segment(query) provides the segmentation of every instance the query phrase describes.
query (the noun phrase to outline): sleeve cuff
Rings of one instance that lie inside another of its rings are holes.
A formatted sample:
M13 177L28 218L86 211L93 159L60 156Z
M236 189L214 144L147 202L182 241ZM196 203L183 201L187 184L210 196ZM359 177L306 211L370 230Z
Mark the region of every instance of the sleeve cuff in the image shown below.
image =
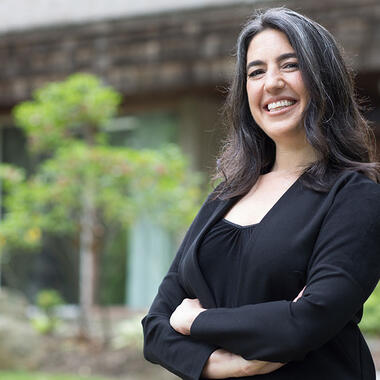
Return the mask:
M202 339L203 332L205 328L204 326L207 325L208 314L210 314L210 309L209 309L199 313L199 314L194 320L191 326L190 331L190 336L191 336L196 339Z

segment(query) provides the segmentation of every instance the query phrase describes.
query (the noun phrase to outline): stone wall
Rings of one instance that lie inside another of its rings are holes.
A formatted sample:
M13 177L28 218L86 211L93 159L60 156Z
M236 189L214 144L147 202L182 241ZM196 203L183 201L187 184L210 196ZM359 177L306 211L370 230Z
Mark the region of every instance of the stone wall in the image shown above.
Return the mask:
M151 97L153 102L159 96L202 88L214 89L229 82L233 67L233 50L239 29L254 8L283 5L283 1L263 1L240 2L236 5L192 9L180 12L165 12L77 25L64 25L9 33L0 35L0 107L6 109L30 96L32 90L51 80L59 80L76 71L86 71L98 74L128 97ZM380 3L376 0L336 0L332 2L325 0L293 0L286 3L288 7L299 10L315 19L327 27L343 45L354 67L361 72L380 72Z

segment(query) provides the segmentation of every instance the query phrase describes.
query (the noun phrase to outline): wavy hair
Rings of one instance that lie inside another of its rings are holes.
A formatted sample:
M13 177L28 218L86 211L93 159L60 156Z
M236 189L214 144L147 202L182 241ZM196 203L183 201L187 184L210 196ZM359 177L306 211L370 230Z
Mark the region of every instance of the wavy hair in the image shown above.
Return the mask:
M213 180L224 180L216 190L216 196L223 199L246 194L256 182L260 175L270 171L275 161L275 144L261 129L251 115L246 90L247 73L246 68L247 51L251 40L257 34L266 29L274 29L285 33L298 58L299 68L309 94L309 101L305 111L303 120L307 140L319 154L317 160L304 169L301 181L304 185L317 191L328 191L336 175L345 170L352 170L361 172L376 182L380 182L380 166L375 160L375 140L373 132L361 114L354 90L353 74L346 65L334 37L322 26L301 14L286 8L274 8L266 10L258 10L244 26L237 40L235 74L225 103L224 112L229 131L218 160Z

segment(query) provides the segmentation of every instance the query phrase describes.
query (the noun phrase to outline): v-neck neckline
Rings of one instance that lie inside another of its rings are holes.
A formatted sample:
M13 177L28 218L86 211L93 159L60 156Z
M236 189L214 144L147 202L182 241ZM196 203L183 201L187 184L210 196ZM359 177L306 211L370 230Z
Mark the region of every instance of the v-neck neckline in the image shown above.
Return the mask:
M200 269L198 258L198 253L199 247L204 237L209 229L227 214L230 209L234 206L242 196L237 196L224 200L219 200L219 201L204 225L200 228L199 232L188 249L188 253L185 254L179 265L180 269L181 277L183 281L183 285L189 294L193 297L197 296L203 298L199 301L207 308L213 308L216 304L214 297ZM282 195L265 215L257 225L255 229L256 240L252 243L255 245L259 239L258 237L265 228L265 225L270 221L272 216L280 205L292 194L302 175L282 194Z
M299 183L300 179L304 174L303 172L282 194L277 200L270 208L261 219L259 222L253 224L258 228L262 227L260 226L264 224L265 224L267 219L269 219L283 201L284 199L288 197L288 196L297 185ZM224 215L228 214L228 212L245 196L244 195L231 198L234 200L230 204ZM225 220L243 228L247 226L252 225L253 223L247 224L249 225L242 225L238 223L230 221L224 217Z

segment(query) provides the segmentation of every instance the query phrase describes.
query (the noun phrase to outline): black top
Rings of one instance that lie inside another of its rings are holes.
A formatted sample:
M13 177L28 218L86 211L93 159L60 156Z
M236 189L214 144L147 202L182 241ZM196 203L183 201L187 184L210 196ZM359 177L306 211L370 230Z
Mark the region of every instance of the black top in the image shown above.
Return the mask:
M209 230L200 246L199 253L199 265L206 281L214 296L218 307L236 306L237 298L236 296L239 292L241 274L245 271L241 264L245 262L244 255L252 255L252 244L254 240L254 232L256 224L252 224L247 226L241 226L232 222L222 218Z
M204 366L212 352L219 347L247 358L288 363L278 370L266 375L253 376L251 380L376 380L374 364L365 341L357 325L362 317L362 306L377 284L380 273L380 186L361 174L346 170L340 174L328 192L318 192L305 187L299 178L280 198L253 230L253 240L249 253L241 256L238 268L230 272L239 279L238 291L231 295L225 294L221 303L219 285L216 290L202 272L200 264L200 249L208 232L221 220L241 197L222 200L210 195L192 223L167 274L161 284L149 312L143 320L145 357L153 363L158 363L184 379L193 380L199 379ZM190 336L181 335L171 328L169 321L171 314L184 298L197 298L206 310L199 315L192 324ZM292 301L306 285L303 295L296 303Z

